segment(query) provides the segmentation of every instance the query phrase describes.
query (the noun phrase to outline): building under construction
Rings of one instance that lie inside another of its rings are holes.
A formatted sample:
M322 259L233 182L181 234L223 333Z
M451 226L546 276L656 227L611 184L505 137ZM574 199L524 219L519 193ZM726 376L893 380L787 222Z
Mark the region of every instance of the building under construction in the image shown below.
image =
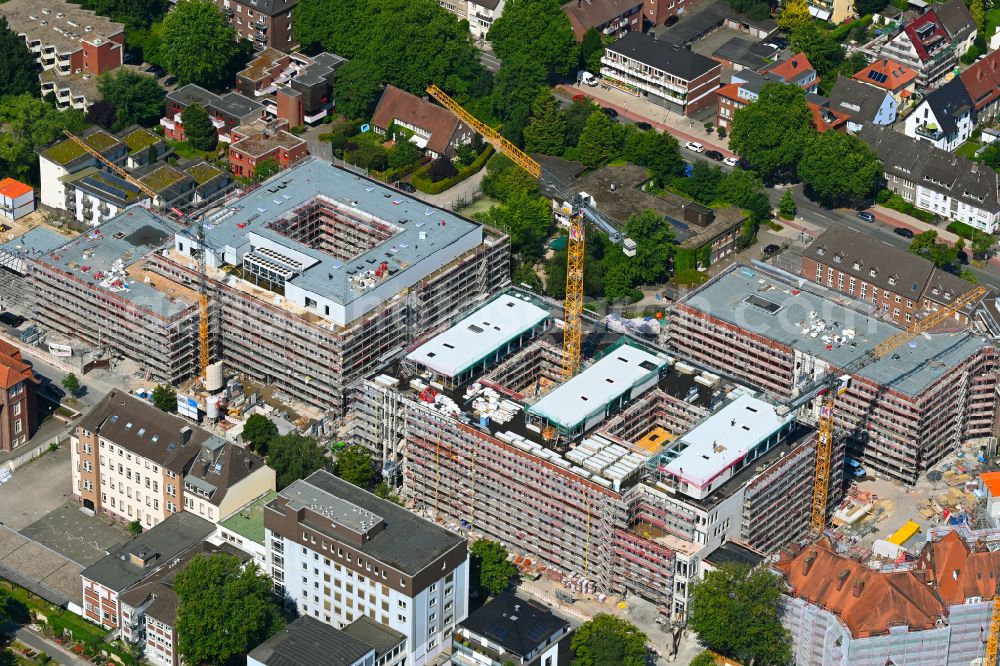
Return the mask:
M369 447L386 461L387 472L401 466L404 494L418 511L470 534L498 540L575 589L604 594L639 594L679 619L686 615L689 584L698 578L702 558L731 539L771 552L808 531L816 433L752 392L629 338L605 340L572 380L561 380L561 350L546 337L550 316L546 304L523 292L511 291L454 320L452 328L411 347L403 362L357 386L349 416L352 441ZM834 467L830 507L839 500L843 448Z
M670 319L669 348L708 367L727 372L779 399L794 397L824 374L837 372L873 350L877 344L900 332L867 304L760 264L750 267L735 266L678 301ZM939 333L925 333L855 374L849 391L837 400L835 422L839 433L848 436L848 448L876 475L910 484L959 445L971 438L997 435L997 348L974 329Z
M321 409L344 410L345 386L387 363L417 337L509 284L509 244L507 236L321 160L309 157L183 229L146 210L129 210L65 247L38 259L38 301L45 325L96 344L104 344L148 368L154 377L174 382L198 372L200 261L203 257L209 306L209 350L212 361L223 360L227 367ZM131 273L130 266L141 266L142 274Z

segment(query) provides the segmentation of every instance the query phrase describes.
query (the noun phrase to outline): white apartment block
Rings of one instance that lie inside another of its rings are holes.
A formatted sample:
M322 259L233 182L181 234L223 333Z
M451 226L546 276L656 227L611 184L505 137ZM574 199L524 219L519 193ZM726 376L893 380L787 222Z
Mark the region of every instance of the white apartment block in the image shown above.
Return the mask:
M505 5L504 0L467 0L467 15L470 31L474 39L485 39L495 20L501 16Z
M339 629L365 616L406 636L405 658L398 662L407 666L421 666L432 663L449 643L455 628L468 614L468 558L466 540L392 503L380 499L322 470L287 487L265 509L265 535L268 559L267 571L274 578L276 590L297 606L298 614L312 617Z

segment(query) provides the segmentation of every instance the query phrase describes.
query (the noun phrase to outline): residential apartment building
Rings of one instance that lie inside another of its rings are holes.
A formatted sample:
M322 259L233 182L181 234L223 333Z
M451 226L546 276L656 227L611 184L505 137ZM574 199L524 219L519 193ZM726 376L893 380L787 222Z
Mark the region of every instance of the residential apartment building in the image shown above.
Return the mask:
M768 84L792 84L800 86L807 94L807 103L812 104L821 98L814 94L818 87L820 78L804 54L799 53L784 61L766 65L758 71L744 69L731 75L731 82L717 89L718 107L716 118L716 125L728 128L734 114L738 110L757 100L763 87Z
M898 106L895 98L889 92L877 87L865 85L851 78L839 77L829 95L828 109L848 117L847 130L852 133L858 133L865 125L876 125L887 126L895 122Z
M74 210L76 197L65 188L65 177L90 167L97 167L101 163L77 144L67 138L62 138L39 150L40 194L40 203L53 209L66 210ZM110 161L123 166L128 154L128 146L117 137L102 129L98 128L83 133L81 137L88 146Z
M716 92L721 84L721 66L718 62L687 49L659 41L654 36L638 32L630 32L616 42L606 47L602 62L601 74L623 90L679 113L689 115L715 102Z
M71 439L74 497L84 508L123 523L137 521L145 528L151 528L177 512L189 512L215 524L253 499L275 488L275 473L259 457L240 447L192 427L183 419L160 410L150 403L114 389L92 409L78 425Z
M123 639L136 648L143 662L156 666L179 666L185 661L178 650L177 614L180 601L174 587L174 579L196 555L209 558L224 554L237 558L246 565L250 558L248 554L227 544L217 545L201 542L172 560L143 580L130 587L118 595L120 611L119 630Z
M815 17L825 21L838 25L845 21L845 20L856 14L853 0L810 0L808 3L810 14Z
M905 119L904 132L906 136L926 142L942 150L950 152L955 150L971 136L975 124L974 107L961 77L957 77L928 94Z
M957 63L958 57L963 53L953 41L937 13L938 5L911 21L899 32L889 37L885 43L881 45L877 57L895 61L917 72L916 85L918 89L933 88Z
M804 280L796 281L760 266L749 267L733 266L677 303L669 327L669 346L678 353L716 370L732 374L780 400L792 399L805 387L829 374L836 374L900 329L886 322L887 310L899 306L873 291L853 302L829 287ZM854 373L851 388L837 399L836 421L852 456L862 461L869 473L910 484L967 439L995 435L997 351L993 344L974 332L928 334ZM819 417L815 406L799 417L809 422Z
M958 220L987 233L995 233L1000 226L1000 201L997 190L996 173L984 165L937 148L927 143L884 128L867 127L858 136L872 148L883 164L886 187L917 207L934 213L945 219Z
M298 613L340 629L365 616L405 636L408 666L432 664L445 647L456 627L468 614L469 565L466 539L423 519L390 501L385 501L325 471L319 471L282 489L275 500L265 507L265 523L269 570L277 592L294 604Z
M879 316L901 327L906 327L971 290L974 285L937 269L931 261L902 249L873 245L866 235L845 227L834 226L827 229L802 253L802 276L816 283L871 303ZM944 327L965 327L974 323L979 302L970 304L955 314Z
M34 435L38 424L37 415L36 388L39 382L30 364L24 361L19 350L5 341L0 341L0 415L0 451L9 452L24 444Z
M312 57L299 53L287 53L268 47L259 52L237 76L235 90L244 96L261 101L265 106L265 115L286 120L290 127L296 127L304 123L313 124L320 121L330 113L333 107L332 85L337 69L346 62L344 58L325 52Z
M10 177L0 180L0 217L10 221L14 221L35 210L35 197L33 188Z
M956 53L963 56L972 46L977 35L977 25L966 3L962 0L947 0L942 3L934 6L934 10L953 44Z
M467 18L472 36L477 40L484 40L495 20L501 16L505 5L505 0L468 0L467 7ZM440 3L445 5L445 0Z
M82 585L84 618L112 631L131 624L131 615L128 622L123 622L122 603L121 596L135 585L141 583L203 542L213 531L213 524L193 514L182 512L171 516L83 570L80 574Z
M164 136L170 140L185 141L183 126L182 111L192 104L197 104L205 108L218 132L219 141L231 142L231 131L241 125L254 121L262 116L264 107L262 103L235 92L217 95L194 84L189 84L169 92L165 98L166 114L159 122L164 129Z
M996 544L995 531L975 531L962 527L931 528L916 560L874 568L840 554L826 538L812 545L783 551L774 568L787 582L788 591L784 599L782 622L791 634L794 663L799 666L911 664L915 666L962 666L983 662L986 646L986 633L990 627L997 573L1000 569L1000 551L988 549Z
M382 95L371 120L374 131L384 135L391 125L395 125L410 131L412 135L409 140L425 151L433 159L444 155L453 158L458 147L472 142L474 134L473 130L447 110L428 100L417 97L394 86L387 85Z
M644 31L644 19L643 14L644 0L571 0L562 5L562 11L568 18L578 42L582 42L584 36L588 30L593 29L608 37L621 37L630 31Z
M262 49L268 47L286 51L294 48L292 15L298 0L215 0L216 6L227 16L237 33L237 38L251 41L256 49Z
M800 52L790 57L767 64L758 71L762 74L769 75L782 82L796 85L800 87L807 93L816 93L820 82L821 78L804 53Z
M238 127L232 131L232 142L229 148L229 163L231 172L238 177L254 179L256 167L265 160L272 159L276 162L279 169L284 169L308 155L308 150L306 141L286 131L288 124L285 120L271 121L257 120L252 123Z
M453 640L451 662L452 666L504 666L511 663L521 666L568 666L567 649L572 633L569 623L533 602L520 598L510 591L504 591L490 600L461 622Z
M405 636L373 621L366 616L361 617L342 629L337 629L308 616L301 616L255 648L247 656L247 666L287 666L303 664L323 664L327 666L394 666L405 663Z
M959 75L972 104L975 124L983 123L997 117L1000 104L1000 52L993 51L969 67Z

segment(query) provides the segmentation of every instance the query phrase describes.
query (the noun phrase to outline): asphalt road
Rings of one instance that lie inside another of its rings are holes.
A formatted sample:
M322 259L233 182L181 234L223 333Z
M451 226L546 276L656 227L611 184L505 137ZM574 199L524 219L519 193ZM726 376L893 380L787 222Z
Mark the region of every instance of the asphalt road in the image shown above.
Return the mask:
M16 633L16 638L33 649L43 652L53 659L56 663L67 666L86 666L90 663L77 656L53 642L27 629L21 628Z

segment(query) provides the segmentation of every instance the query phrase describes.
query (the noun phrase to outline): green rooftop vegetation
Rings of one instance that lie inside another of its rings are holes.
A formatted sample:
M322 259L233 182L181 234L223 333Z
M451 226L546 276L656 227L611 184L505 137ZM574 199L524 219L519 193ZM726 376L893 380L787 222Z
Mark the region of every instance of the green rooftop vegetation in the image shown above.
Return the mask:
M277 497L276 491L271 491L244 507L220 523L221 526L247 539L259 544L263 544L265 535L264 522L264 506Z
M84 149L75 142L67 138L44 151L44 155L49 159L61 165L66 164L84 155ZM98 151L104 151L118 143L118 139L104 131L100 130L83 139L89 146Z
M196 181L199 186L205 183L221 174L221 170L205 162L201 162L186 169L186 173L190 175Z
M164 165L141 179L144 184L156 191L160 192L183 178L184 174L173 167L167 166Z
M161 138L148 130L142 128L138 128L124 137L123 140L129 148L130 155L146 149L158 142Z

